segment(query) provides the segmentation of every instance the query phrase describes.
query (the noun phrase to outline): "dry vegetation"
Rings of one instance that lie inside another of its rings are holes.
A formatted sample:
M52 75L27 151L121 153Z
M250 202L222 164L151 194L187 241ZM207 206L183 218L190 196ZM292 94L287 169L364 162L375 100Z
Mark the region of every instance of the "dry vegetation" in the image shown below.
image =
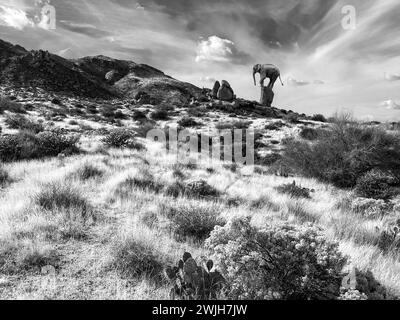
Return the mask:
M83 123L86 117L60 120L67 131L54 131L47 122L38 127L36 119L10 118L9 111L4 111L18 132L11 136L2 135L0 143L0 154L4 162L0 168L0 299L169 299L170 285L162 273L165 268L176 263L185 251L196 257L214 257L216 264L227 280L231 280L229 292L225 292L220 298L286 298L313 299L334 297L328 285L317 293L313 288L322 284L320 280L335 277L352 267L371 274L393 297L400 295L400 242L395 229L400 207L397 176L395 159L396 153L387 153L398 142L397 138L379 130L345 127L335 133L345 138L338 151L343 157L333 163L328 159L327 148L332 142L324 132L303 132L282 159L278 157L267 166L245 167L235 164L203 159L192 165L177 164L173 156L167 154L161 144L133 136L154 125L147 119L145 111L134 110L136 128L122 122L122 129L116 124L109 127L105 119L102 128L96 128L96 121ZM249 238L276 252L274 264L298 267L303 264L317 268L308 274L312 279L307 286L298 283L296 276L282 277L282 270L270 266L269 273L252 255L242 273L231 273L243 248L258 253ZM270 139L282 141L288 135L278 135L290 128L299 134L301 129L290 121L262 122L254 119L253 125L265 127ZM218 128L247 128L252 121L239 120L230 125L217 121ZM165 109L150 112L151 119L162 121L172 118ZM247 238L237 237L239 221L247 231ZM318 262L323 251L328 255L324 270ZM106 119L115 109L105 106L101 112ZM184 121L190 126L203 122L192 113L193 121ZM277 166L292 169L288 174L277 174ZM78 124L87 125L76 137L74 129ZM275 247L271 245L276 237L283 240ZM392 156L384 164L382 152ZM221 246L227 239L231 240L231 247ZM286 250L295 258L287 260ZM348 158L355 151L359 157ZM365 153L372 149L381 153ZM300 159L311 161L304 165ZM132 117L127 113L119 118ZM13 129L4 124L6 130Z

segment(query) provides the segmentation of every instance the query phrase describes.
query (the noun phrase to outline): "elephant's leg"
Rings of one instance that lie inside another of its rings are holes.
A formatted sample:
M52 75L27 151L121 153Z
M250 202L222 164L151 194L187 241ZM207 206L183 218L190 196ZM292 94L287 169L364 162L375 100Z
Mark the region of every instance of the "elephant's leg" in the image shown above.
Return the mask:
M264 82L266 78L267 77L261 77L260 80L260 86L263 87L264 87Z
M270 79L270 83L269 83L268 87L272 90L276 81L277 81L277 77L273 76L275 77L273 77Z

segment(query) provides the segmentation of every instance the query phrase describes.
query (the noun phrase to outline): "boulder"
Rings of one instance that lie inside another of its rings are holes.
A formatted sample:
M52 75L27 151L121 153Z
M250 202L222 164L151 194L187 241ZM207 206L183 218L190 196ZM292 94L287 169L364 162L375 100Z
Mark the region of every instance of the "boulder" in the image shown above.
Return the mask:
M114 83L120 79L119 72L116 70L112 70L108 72L107 72L105 76L105 80L108 82L113 84Z
M227 81L223 80L221 86L218 91L217 96L218 99L225 101L233 101L235 98L234 92L230 85Z
M264 106L271 107L274 97L274 93L271 88L265 87L261 87L261 95L260 104Z
M221 86L219 81L216 81L213 87L212 92L212 98L217 99L218 92Z

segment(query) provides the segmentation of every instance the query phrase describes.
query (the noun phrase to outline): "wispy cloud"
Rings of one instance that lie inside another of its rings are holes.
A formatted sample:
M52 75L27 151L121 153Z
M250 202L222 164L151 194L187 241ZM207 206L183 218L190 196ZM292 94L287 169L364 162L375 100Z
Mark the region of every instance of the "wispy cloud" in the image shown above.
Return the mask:
M400 79L400 73L389 74L385 73L384 76L385 80L392 82L395 81L399 81Z
M381 106L386 108L390 110L400 110L400 102L399 102L392 100L388 100L383 102L382 101Z
M99 38L110 37L112 33L100 29L94 25L85 23L76 23L76 22L61 20L63 21L59 21L59 26L60 26L67 30L74 32L79 33L95 38Z
M304 80L297 80L291 77L289 77L286 81L289 86L297 87L301 87L311 85L321 85L325 84L325 82L321 80L306 81Z
M287 80L288 85L296 87L301 86L305 86L310 84L310 82L309 81L297 80L293 78L289 77Z
M23 30L24 28L29 26L33 28L34 24L28 17L26 12L17 8L8 7L0 5L0 25L1 25L14 28L19 30Z
M217 81L214 77L206 76L202 76L201 78L200 76L200 81L208 84L213 84Z

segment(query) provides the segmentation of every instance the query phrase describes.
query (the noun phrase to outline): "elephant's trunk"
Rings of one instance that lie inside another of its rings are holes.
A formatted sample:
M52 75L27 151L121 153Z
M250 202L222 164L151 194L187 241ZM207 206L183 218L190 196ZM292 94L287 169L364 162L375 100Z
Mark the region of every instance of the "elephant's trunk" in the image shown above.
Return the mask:
M255 87L256 85L256 81L255 74L256 76L256 72L254 69L253 74L253 78Z

